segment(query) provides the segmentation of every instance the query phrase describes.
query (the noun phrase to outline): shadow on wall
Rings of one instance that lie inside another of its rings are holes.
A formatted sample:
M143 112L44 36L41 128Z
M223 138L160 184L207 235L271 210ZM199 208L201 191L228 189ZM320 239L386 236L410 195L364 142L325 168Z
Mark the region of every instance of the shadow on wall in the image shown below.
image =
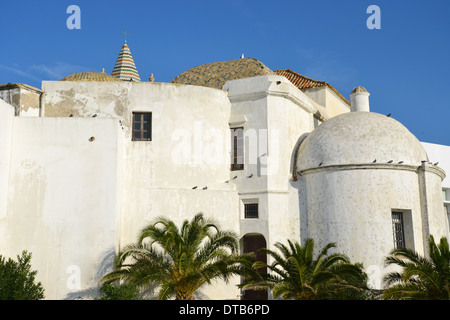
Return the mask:
M299 138L293 149L291 159L290 169L293 177L289 181L291 187L298 190L298 195L300 219L300 240L308 238L307 210L307 205L306 198L307 189L305 184L305 180L297 172L297 160L300 147L302 143L310 133L303 133Z
M303 133L298 139L293 149L291 159L290 167L290 171L292 174L293 180L296 181L297 181L298 176L297 171L297 162L298 154L300 147L302 143L306 138L309 134L310 133Z
M92 300L100 298L100 285L99 280L106 274L113 271L114 260L115 256L115 251L113 247L103 253L100 258L93 282L95 283L95 285L86 289L81 290L72 292L67 294L64 300ZM147 300L154 300L158 299L157 285L156 285L149 288L141 293L140 297ZM199 291L194 294L196 300L206 300L211 298Z
M95 299L99 297L100 287L99 281L103 275L113 270L113 266L115 255L115 251L113 247L103 253L98 264L98 267L95 274L94 281L96 285L89 288L77 291L71 292L66 295L65 300L88 300Z

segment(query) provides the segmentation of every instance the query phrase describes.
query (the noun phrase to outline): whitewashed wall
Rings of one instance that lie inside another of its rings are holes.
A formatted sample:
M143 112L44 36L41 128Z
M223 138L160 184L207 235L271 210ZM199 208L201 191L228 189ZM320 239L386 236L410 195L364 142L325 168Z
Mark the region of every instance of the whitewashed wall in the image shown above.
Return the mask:
M422 142L422 146L423 145L428 155L429 159L431 163L438 163L437 165L445 171L446 176L442 183L442 188L450 188L450 146L442 145L431 143Z
M4 224L1 222L5 219L7 212L7 203L9 184L10 165L11 157L12 139L14 115L15 112L14 107L8 104L1 99L0 100L0 251L4 247L6 242Z
M116 226L117 186L117 158L120 153L118 149L118 127L114 120L107 119L55 118L14 118L13 149L11 160L10 184L6 217L0 221L6 233L6 243L1 246L7 256L14 257L24 249L33 253L32 265L38 272L37 280L42 281L47 299L71 298L81 295L80 291L96 286L99 270L103 268L102 261L107 254L114 250ZM91 136L96 140L90 141Z
M11 107L0 104L0 140L3 153L0 157L0 199L6 198L8 184L7 208L0 203L0 231L5 229L0 246L11 256L25 249L33 251L33 264L38 270L50 299L74 298L97 285L96 280L107 271L113 252L136 240L140 229L161 215L180 223L200 212L216 219L222 228L234 231L241 237L249 233L262 233L271 249L276 241L299 240L309 236L318 239L317 247L333 240L355 261L378 266L392 245L391 208L404 209L412 214L416 248L422 251L424 235L417 173L406 170L361 170L313 173L315 178L294 180L292 174L296 163L295 152L299 142L319 124L312 114L321 109L326 117L334 116L334 112L345 112L345 108L326 108L313 101L283 77L273 75L228 81L222 90L194 86L159 83L103 82L43 82L45 118L14 118ZM247 134L245 171L230 171L230 155L231 145L230 126L242 126ZM152 112L152 141L131 141L132 112ZM208 287L200 292L198 298L209 299L238 298L237 277L227 285L223 284ZM246 199L259 202L260 219L243 219L243 203ZM424 180L424 185L436 189L439 183L432 177ZM428 229L435 230L440 221L430 219ZM78 271L80 282L78 287L75 281ZM432 194L426 201L437 201ZM381 240L380 233L387 236Z
M116 248L119 249L135 241L142 228L158 217L165 216L180 224L183 220L191 218L201 211L205 216L215 218L222 228L239 233L239 200L234 183L230 183L230 134L228 122L230 118L230 104L225 91L210 88L160 83L127 83L44 82L46 115L82 117L113 118L123 134L123 152L119 161L121 167L119 180L122 181L120 214L117 218L117 231ZM152 112L152 141L131 141L132 112ZM234 283L207 289L202 292L203 298L237 297L239 292Z
M426 252L429 230L437 236L443 234L439 231L446 222L441 210L437 211L433 204L437 199L428 199L428 203L422 203L418 172L403 170L376 169L372 170L368 167L350 170L342 169L327 169L307 174L301 179L306 185L306 192L308 196L308 235L317 241L317 246L322 247L330 242L337 242L337 252L342 252L348 255L352 262L362 262L365 268L373 270L375 266L380 272L379 277L373 280L381 287L381 281L383 274L388 271L384 269L384 259L394 247L392 228L392 221L391 212L396 210L404 212L405 218L412 222L412 230L405 235L406 245L422 254ZM431 173L428 178L430 185L426 186L430 195L439 195L434 186L438 182L439 176Z

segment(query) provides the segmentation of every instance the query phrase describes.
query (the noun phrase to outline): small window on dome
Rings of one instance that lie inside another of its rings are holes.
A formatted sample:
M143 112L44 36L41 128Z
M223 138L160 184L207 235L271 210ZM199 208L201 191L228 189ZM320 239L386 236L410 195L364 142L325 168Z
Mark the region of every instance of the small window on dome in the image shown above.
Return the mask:
M406 248L414 250L414 238L412 222L412 215L410 210L392 210L391 214L392 220L392 226L393 236L394 248Z
M152 112L141 113L135 112L133 115L132 138L133 141L151 141L152 139L151 131L152 131Z
M404 248L405 246L404 224L403 221L403 213L401 212L392 212L393 233L394 243L394 248Z

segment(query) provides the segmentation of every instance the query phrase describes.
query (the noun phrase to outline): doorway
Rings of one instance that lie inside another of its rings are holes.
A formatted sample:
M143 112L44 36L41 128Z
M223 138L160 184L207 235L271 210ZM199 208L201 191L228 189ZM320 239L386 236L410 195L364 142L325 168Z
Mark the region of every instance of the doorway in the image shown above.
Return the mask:
M257 260L267 263L267 256L263 251L262 253L260 249L266 248L266 241L264 237L260 234L246 234L243 238L243 252L246 253L255 252ZM243 293L243 300L268 300L268 290L244 290ZM265 267L260 269L260 273L267 273L267 268Z

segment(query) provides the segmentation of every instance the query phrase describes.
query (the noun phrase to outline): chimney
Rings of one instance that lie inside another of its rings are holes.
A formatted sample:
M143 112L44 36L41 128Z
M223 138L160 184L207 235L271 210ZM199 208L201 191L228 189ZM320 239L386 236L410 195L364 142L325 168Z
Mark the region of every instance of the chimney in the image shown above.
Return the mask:
M368 112L370 111L369 102L369 95L370 95L365 88L361 86L356 86L352 91L350 95L351 101L351 110L352 112L357 111L364 111Z

